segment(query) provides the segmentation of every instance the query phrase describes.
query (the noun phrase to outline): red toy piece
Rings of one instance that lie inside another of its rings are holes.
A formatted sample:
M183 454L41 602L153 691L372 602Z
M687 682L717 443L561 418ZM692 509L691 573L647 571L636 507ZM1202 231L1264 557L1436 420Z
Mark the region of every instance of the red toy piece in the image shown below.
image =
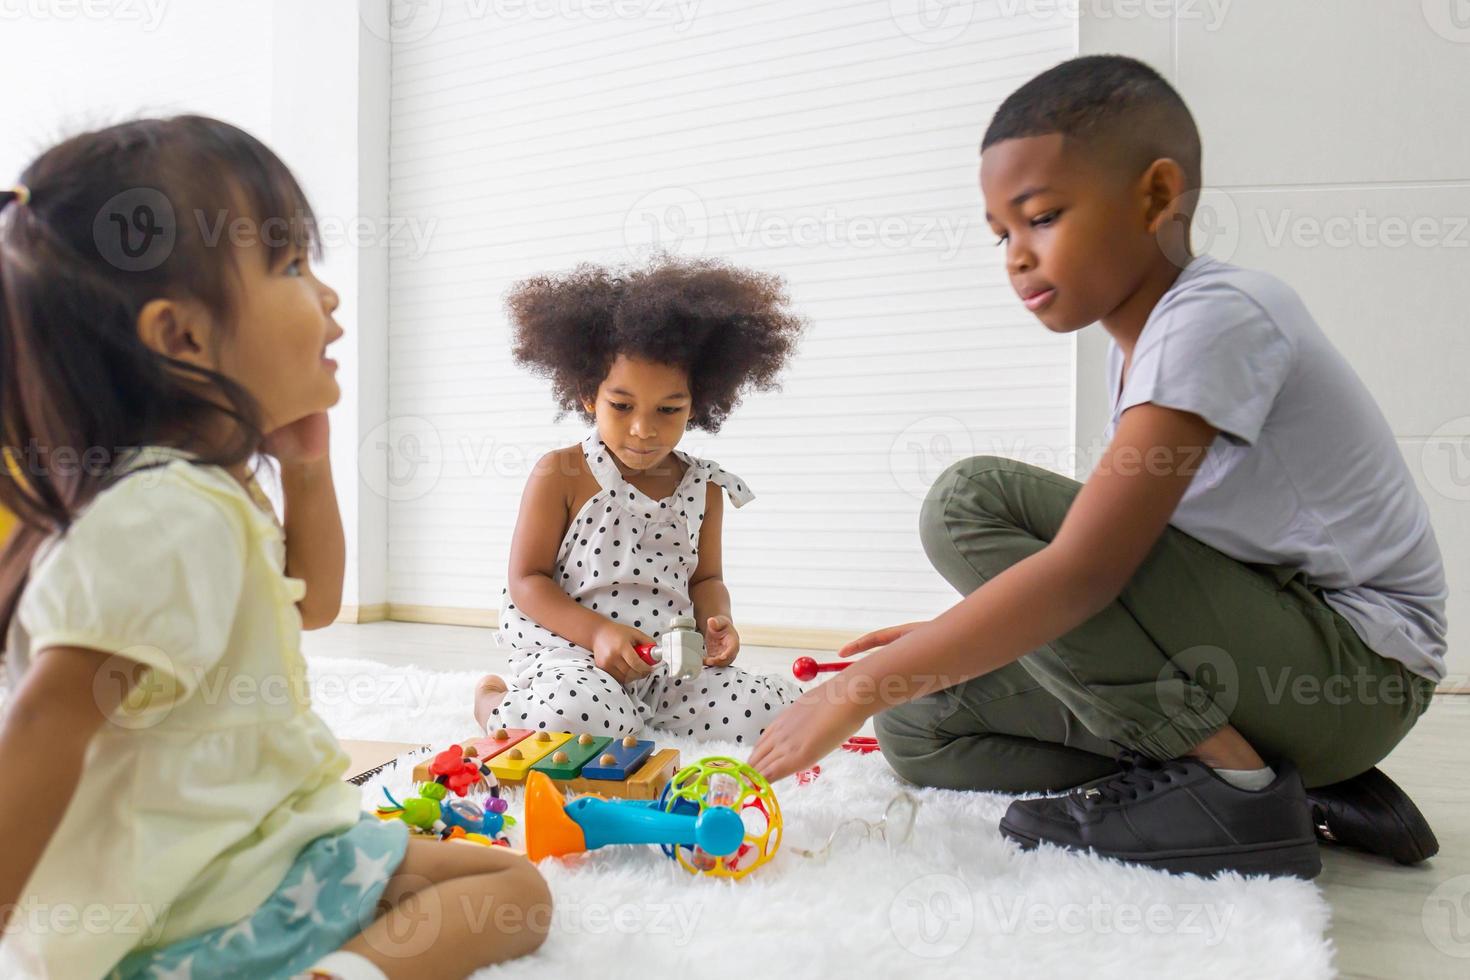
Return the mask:
M820 765L815 765L809 769L803 770L797 773L797 781L798 785L807 785L814 781L820 775L821 771Z
M878 740L874 737L866 736L853 736L843 743L841 748L848 751L865 754L879 750Z
M445 750L435 756L430 768L436 782L440 782L457 795L463 798L475 786L483 780L487 767L466 757L462 748L457 746Z
M657 644L636 644L634 650L644 662L651 666L655 666L660 662L652 656L653 651L657 648Z
M448 776L458 772L462 769L464 762L464 753L462 747L454 746L439 753L435 756L431 765L431 773L435 776Z
M793 664L793 674L799 680L805 682L815 679L818 673L839 671L851 666L851 661L819 663L813 658L808 656L804 656L796 659Z

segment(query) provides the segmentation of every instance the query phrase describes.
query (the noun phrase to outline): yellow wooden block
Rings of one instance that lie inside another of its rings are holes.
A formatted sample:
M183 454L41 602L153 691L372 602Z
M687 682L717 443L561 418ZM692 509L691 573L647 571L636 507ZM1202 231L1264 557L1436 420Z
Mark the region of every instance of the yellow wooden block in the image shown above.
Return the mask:
M559 748L573 737L571 733L561 732L556 733L540 732L519 742L512 748L493 757L489 763L491 770L498 780L505 782L519 782L524 780L530 767ZM542 735L549 736L543 740Z

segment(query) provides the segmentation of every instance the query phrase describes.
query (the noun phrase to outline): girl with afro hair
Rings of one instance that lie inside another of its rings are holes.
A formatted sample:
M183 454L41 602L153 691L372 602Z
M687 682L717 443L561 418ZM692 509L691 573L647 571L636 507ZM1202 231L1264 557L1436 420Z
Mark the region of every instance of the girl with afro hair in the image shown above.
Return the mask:
M636 734L645 726L674 734L753 743L776 713L800 693L791 682L731 666L741 648L722 574L723 490L737 509L753 498L749 486L714 463L676 449L689 426L715 433L747 391L772 389L805 324L792 312L780 279L713 261L664 258L627 272L586 264L564 275L533 277L514 286L509 297L516 360L549 379L562 414L577 412L594 428L580 443L549 453L537 463L525 489L513 538L499 637L512 651L512 677L483 677L476 692L475 717L484 728L516 727L610 735ZM646 664L634 647L653 642L674 616L692 616L706 643L704 670L690 680Z

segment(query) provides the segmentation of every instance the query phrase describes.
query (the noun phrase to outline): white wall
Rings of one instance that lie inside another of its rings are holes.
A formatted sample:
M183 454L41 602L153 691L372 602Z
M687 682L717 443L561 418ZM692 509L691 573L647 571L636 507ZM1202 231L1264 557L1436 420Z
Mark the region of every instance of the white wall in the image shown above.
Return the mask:
M1456 21L1454 0L1214 0L1151 1L1081 0L1081 53L1125 53L1152 63L1178 87L1198 120L1205 146L1202 215L1217 231L1206 251L1242 265L1270 270L1292 284L1382 405L1432 512L1450 583L1451 682L1464 683L1470 665L1470 555L1470 390L1465 383L1470 344L1465 322L1470 305L1470 43L1470 22ZM1100 331L1085 331L1079 350L1078 434L1084 447L1102 430L1107 412Z
M155 0L151 3L0 4L0 116L0 182L8 186L20 169L43 149L73 133L133 117L195 111L217 116L268 139L271 127L273 86L273 7L245 2L171 3Z
M360 9L357 2L307 3L275 0L272 134L274 147L292 167L312 203L327 249L320 275L338 291L342 301L336 315L346 333L333 347L343 397L330 414L333 430L331 459L348 552L342 600L345 606L371 606L386 601L387 557L387 498L381 491L386 462L383 452L375 448L387 418L387 263L393 233L388 211L388 124L387 97L390 59L386 2L366 1Z
M145 112L206 111L260 134L297 172L320 211L340 228L365 215L377 224L339 238L323 273L343 294L342 403L334 412L334 466L349 534L348 604L394 601L493 608L525 459L579 430L552 426L544 386L505 367L500 298L506 282L527 271L634 254L656 229L668 243L787 272L816 327L783 395L754 399L716 440L690 442L751 479L763 498L731 522L732 576L772 623L854 627L936 607L947 597L918 554L912 527L921 487L954 455L1000 449L1069 469L1069 422L1084 455L1105 421L1100 331L1078 337L1075 410L1051 399L981 415L912 366L938 356L978 389L1067 367L1070 350L1047 344L1012 304L985 234L972 181L975 143L997 100L1028 75L1079 49L1130 53L1154 63L1182 89L1205 133L1207 179L1222 227L1211 251L1281 274L1298 289L1383 405L1430 504L1451 578L1452 672L1470 673L1470 651L1454 645L1470 612L1470 400L1462 381L1470 346L1460 322L1470 304L1465 219L1470 209L1470 30L1451 17L1455 4L1342 0L1024 0L936 6L885 0L794 9L773 2L732 7L649 0L640 16L557 24L543 15L559 4L417 4L390 56L385 2L358 24L354 5L158 0L152 3L0 5L0 92L0 177L7 182L39 149L70 132ZM949 217L963 247L946 261L917 246L863 250L783 245L764 232L736 243L727 214L791 229L832 200L846 223L885 215ZM792 539L815 557L863 526L862 610L812 613L824 596L784 597L822 576L822 559L762 563L775 546ZM873 396L887 413L857 433L814 411L881 367L895 386ZM548 216L545 239L507 238L506 223L531 212ZM413 417L435 419L441 466L431 467ZM763 447L822 445L803 470ZM469 143L415 141L434 127L465 127ZM870 106L889 122L867 142L853 135ZM389 425L387 309L391 309L396 382ZM394 225L385 225L391 109ZM606 119L640 125L635 153ZM508 23L468 18L471 11L519 12ZM1420 240L1399 242L1397 223L1420 222ZM1079 38L1059 26L1080 6ZM750 162L763 155L782 164L763 173ZM884 167L908 165L906 176L899 187ZM843 275L873 279L864 296ZM1002 65L978 83L975 64ZM701 126L692 111L719 105Z
M386 571L386 500L372 491L383 455L359 457L358 444L385 415L386 255L379 230L386 215L387 28L359 16L357 3L298 4L280 0L92 0L88 3L0 3L0 162L0 183L7 185L30 160L49 145L76 132L138 116L196 112L215 116L248 130L271 146L296 173L333 239L320 274L343 294L339 319L347 335L334 349L344 398L331 414L334 432L333 466L347 532L349 555L344 601L351 605L383 602ZM366 216L371 221L365 233L352 223Z
M1075 20L1065 12L1003 14L1004 3L944 6L884 1L726 4L632 0L614 5L444 3L419 7L423 19L407 23L393 57L391 199L394 214L425 230L428 248L392 262L390 348L391 444L402 451L390 511L390 602L489 611L498 607L517 504L530 465L544 450L581 439L581 422L554 424L548 386L511 363L503 294L514 279L585 261L625 262L657 245L780 272L814 325L779 394L751 397L715 438L692 432L685 445L747 479L759 495L753 505L727 516L725 554L737 618L745 625L853 631L934 614L955 598L921 553L916 525L924 491L949 461L981 451L1005 451L1056 462L1072 441L1072 343L1040 329L1013 298L984 218L976 182L979 139L998 101L1028 77L1075 53Z

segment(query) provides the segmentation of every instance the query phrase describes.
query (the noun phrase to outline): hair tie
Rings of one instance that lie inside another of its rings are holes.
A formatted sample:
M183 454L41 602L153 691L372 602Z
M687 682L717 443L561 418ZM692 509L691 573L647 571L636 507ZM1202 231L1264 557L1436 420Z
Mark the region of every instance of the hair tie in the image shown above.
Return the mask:
M31 199L31 191L26 185L17 183L5 193L13 195L10 199L15 201L22 205L28 205ZM0 207L4 207L1 203Z

